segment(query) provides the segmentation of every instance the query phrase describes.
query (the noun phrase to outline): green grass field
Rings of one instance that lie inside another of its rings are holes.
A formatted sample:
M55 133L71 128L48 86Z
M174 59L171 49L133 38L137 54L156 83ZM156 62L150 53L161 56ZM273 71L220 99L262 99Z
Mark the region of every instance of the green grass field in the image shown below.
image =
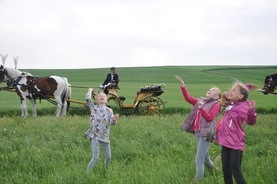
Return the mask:
M118 68L117 70L121 77L119 94L127 98L126 104L132 104L137 90L142 86L155 83L166 83L165 93L160 96L162 100L166 102L166 112L161 116L121 116L117 125L111 128L112 163L108 169L104 169L103 164L104 159L102 149L100 153L100 159L92 173L87 173L86 168L91 156L90 142L82 136L89 126L89 114L88 109L81 109L80 105L74 103L67 117L55 117L51 115L56 111L52 104L43 100L37 104L39 117L20 118L20 105L19 100L15 93L0 91L1 102L0 111L0 183L40 183L44 184L55 183L73 183L148 184L174 183L179 184L185 184L190 183L195 174L195 163L194 163L196 148L193 135L186 133L179 128L191 107L184 100L180 91L179 84L174 77L176 74L183 77L190 92L194 96L203 96L209 88L215 85L225 91L231 86L235 78L247 83L253 83L262 88L265 75L276 73L277 67L220 67L216 66L198 67L183 67L164 67ZM249 97L256 101L259 114L257 124L253 126L244 126L246 134L246 147L244 153L242 169L248 184L277 184L277 144L276 132L277 124L276 105L277 95L266 95L254 90ZM103 82L108 69L77 69L75 70L27 70L37 76L59 75L68 77L72 86L97 87ZM205 176L201 184L223 184L223 178L219 163L216 159L220 152L220 146L213 142L210 149L211 156L219 170L213 173L205 168ZM83 101L87 89L75 87L73 91L72 99ZM120 113L120 109L111 104L114 109Z
M134 116L122 116L117 125L111 128L112 163L106 171L103 166L104 159L102 149L100 153L100 159L92 173L86 173L86 167L91 157L91 150L89 142L83 136L89 125L88 116L68 116L64 118L58 118L51 116L43 116L35 118L29 118L11 117L1 118L0 131L1 138L0 147L0 175L1 183L90 183L110 183L114 184L123 183L125 184L134 183L138 184L143 183L149 184L172 183L189 183L194 176L195 172L195 167L194 160L196 149L194 138L193 136L182 131L180 127L185 117L185 114L176 114L156 117ZM277 162L276 157L277 148L276 145L276 115L260 115L258 122L255 126L245 126L245 130L247 135L242 169L248 183L255 184L273 184L277 182L276 169ZM202 184L219 184L223 183L223 178L220 170L213 174L206 169ZM213 142L210 149L211 157L214 161L220 152L220 146ZM215 161L216 166L220 169L220 162Z
M169 114L173 112L188 112L191 107L184 101L180 91L179 84L175 78L175 75L180 75L184 80L189 90L190 94L197 97L204 96L207 90L213 86L217 86L223 91L228 90L236 79L246 83L252 83L261 88L263 87L263 82L266 75L276 73L277 69L277 66L258 67L254 66L248 67L228 66L230 67L216 66L174 66L170 67L147 67L125 68L118 68L117 70L120 75L120 85L119 96L127 97L123 104L132 105L136 96L136 93L141 86L158 83L165 83L166 85L165 92L160 97L166 104L166 114ZM104 80L109 69L105 69L78 69L56 70L24 70L32 73L33 75L42 77L52 75L58 75L67 77L72 87L72 99L74 100L83 101L88 87L93 87L97 89ZM265 95L257 91L252 91L250 94L250 99L256 100L258 113L277 113L276 100L277 102L276 95ZM19 99L15 93L7 92L1 92L0 98L3 105L0 108L0 116L11 114L15 116L21 116ZM45 115L55 111L53 105L45 100L37 101L38 113ZM83 113L79 109L80 105L72 103L72 110L69 111L71 115ZM112 101L111 106L115 108L116 111L120 112ZM28 103L28 107L30 110L30 103Z

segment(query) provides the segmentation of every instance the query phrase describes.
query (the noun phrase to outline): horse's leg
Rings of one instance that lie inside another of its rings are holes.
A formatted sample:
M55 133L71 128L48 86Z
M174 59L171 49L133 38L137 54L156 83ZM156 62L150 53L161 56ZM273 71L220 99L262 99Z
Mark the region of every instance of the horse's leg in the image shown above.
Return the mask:
M62 98L63 103L61 115L64 116L66 116L68 108L69 102L68 104L67 99L69 99L71 95L71 89L69 92L69 87L66 87L67 90L66 91L63 97Z
M26 102L26 98L25 98L21 100L21 117L27 117L28 115L28 111Z
M55 114L55 116L60 116L61 115L62 103L62 102L59 96L57 97L56 95L55 98L57 104L57 108Z
M33 117L36 117L37 116L36 105L36 101L32 98L30 98L30 100L32 107L32 113Z
M57 104L56 116L65 116L66 114L67 104L66 99L66 95L69 93L67 92L69 87L68 86L67 78L60 77L56 77L55 79L57 83L58 84L57 89L54 93L55 100Z
M62 116L66 116L67 110L67 102L65 99L62 106L61 114Z
M70 101L66 101L71 99L71 86L68 82L67 87L67 88L64 100L65 101L64 104L65 102L64 109L65 112L64 113L65 117L69 109L70 105Z

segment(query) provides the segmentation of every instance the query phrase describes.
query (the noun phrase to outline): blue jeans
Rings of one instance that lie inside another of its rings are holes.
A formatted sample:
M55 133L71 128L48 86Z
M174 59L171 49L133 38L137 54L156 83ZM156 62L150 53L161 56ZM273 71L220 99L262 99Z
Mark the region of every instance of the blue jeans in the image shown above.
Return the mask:
M92 158L87 167L88 170L92 170L97 162L99 158L100 151L100 147L99 144L101 144L104 152L105 158L105 163L104 163L106 167L110 164L111 160L111 151L110 144L108 143L103 142L95 139L91 139L92 153Z
M200 137L198 136L199 132L195 132L196 141L197 147L197 151L195 159L196 167L196 172L195 179L197 179L198 180L203 178L204 174L204 168L206 164L210 169L215 169L215 165L214 164L211 160L208 152L210 144L210 142L205 140L205 138L204 137Z

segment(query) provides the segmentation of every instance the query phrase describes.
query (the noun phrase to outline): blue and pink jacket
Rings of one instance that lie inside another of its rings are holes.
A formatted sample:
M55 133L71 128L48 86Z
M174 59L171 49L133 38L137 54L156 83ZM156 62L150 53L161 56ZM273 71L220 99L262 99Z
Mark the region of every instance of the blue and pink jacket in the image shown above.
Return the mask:
M220 107L218 101L213 99L204 99L205 103L203 107L204 108L198 109L197 104L197 103L199 99L194 97L189 94L186 88L186 87L181 86L182 94L186 101L194 106L190 113L189 114L186 118L182 128L186 131L194 134L195 132L199 132L199 136L206 136L211 126L213 121L216 121L216 118L219 112Z

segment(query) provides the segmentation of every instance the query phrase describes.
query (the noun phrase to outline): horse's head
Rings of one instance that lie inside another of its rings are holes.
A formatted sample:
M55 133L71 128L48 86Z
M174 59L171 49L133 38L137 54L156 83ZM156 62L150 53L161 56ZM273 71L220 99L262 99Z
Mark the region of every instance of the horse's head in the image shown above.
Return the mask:
M6 77L6 72L3 65L1 65L0 68L0 83L3 82L3 81Z
M275 74L274 74L267 76L266 77L264 81L264 85L263 90L262 88L264 94L273 93L274 93L274 92L277 87L277 73Z

